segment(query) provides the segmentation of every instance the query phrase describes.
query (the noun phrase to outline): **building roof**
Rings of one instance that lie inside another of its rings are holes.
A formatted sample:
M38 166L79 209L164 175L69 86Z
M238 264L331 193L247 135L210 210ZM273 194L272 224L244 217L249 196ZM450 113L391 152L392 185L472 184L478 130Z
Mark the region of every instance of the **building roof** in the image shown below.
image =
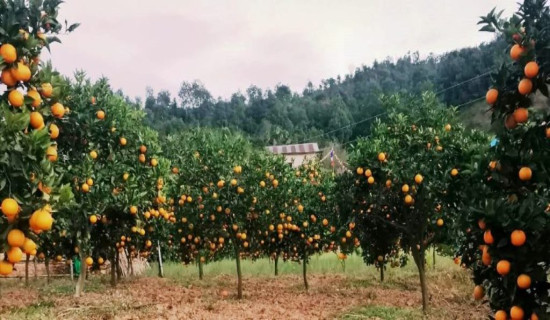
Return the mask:
M317 143L307 143L303 144L283 145L269 146L265 148L275 154L305 154L316 153L320 152L319 148Z

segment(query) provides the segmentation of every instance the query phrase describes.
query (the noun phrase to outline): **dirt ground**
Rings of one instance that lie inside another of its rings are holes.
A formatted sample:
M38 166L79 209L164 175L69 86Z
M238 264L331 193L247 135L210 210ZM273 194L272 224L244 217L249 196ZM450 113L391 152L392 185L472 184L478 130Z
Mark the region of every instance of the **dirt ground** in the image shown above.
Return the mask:
M381 319L385 318L356 316L355 312L359 307L372 306L384 306L408 309L418 315L421 298L415 278L404 278L381 284L374 279L352 279L339 275L309 275L310 290L306 292L299 276L262 277L244 278L244 299L236 300L235 279L229 275L187 283L151 277L144 277L121 283L116 289L111 288L89 291L81 299L73 298L70 292L46 293L37 288L10 287L3 289L0 301L0 319L37 318L78 319L336 319L347 314L349 318L370 319ZM468 288L455 284L463 282L453 273L443 273L430 280L430 312L427 319L483 319L487 309L471 301Z

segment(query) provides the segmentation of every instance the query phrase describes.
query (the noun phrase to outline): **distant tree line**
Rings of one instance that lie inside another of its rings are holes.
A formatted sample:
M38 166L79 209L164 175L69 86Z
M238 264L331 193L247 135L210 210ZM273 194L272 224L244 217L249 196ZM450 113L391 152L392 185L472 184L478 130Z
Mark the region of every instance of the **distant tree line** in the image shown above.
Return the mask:
M490 75L483 75L504 61L506 46L504 41L499 39L479 46L451 51L441 55L431 55L421 60L418 53L411 53L394 61L389 58L381 62L375 61L372 65L359 68L352 74L323 80L317 88L310 82L301 93L292 92L288 86L281 84L272 89L264 90L252 84L245 93L237 92L228 99L216 98L198 81L182 83L177 97L173 97L168 91L161 91L155 94L152 89L148 88L144 105L149 124L163 134L173 133L189 127L227 127L244 132L258 145L296 143L314 140L322 143L329 141L346 142L368 133L376 115L383 112L379 96L383 94L404 93L417 94L426 90L432 90L438 93L439 99L447 105L459 105L483 96L490 84ZM368 121L361 121L368 118L374 118ZM361 122L355 125L349 125L356 122Z

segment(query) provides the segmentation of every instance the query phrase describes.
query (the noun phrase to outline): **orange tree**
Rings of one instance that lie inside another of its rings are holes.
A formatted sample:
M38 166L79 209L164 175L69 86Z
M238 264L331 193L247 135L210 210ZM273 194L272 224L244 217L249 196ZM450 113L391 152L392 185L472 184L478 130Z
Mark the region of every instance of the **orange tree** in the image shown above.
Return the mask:
M0 102L0 116L3 120L0 124L0 137L2 156L0 162L2 174L0 181L0 194L2 215L0 219L0 250L5 252L5 257L0 262L0 275L9 275L13 268L12 264L21 260L24 252L27 256L36 253L35 235L51 229L53 221L52 210L70 198L70 192L60 192L58 179L53 169L53 163L58 159L55 144L59 131L54 119L59 106L56 91L49 81L48 74L41 69L40 54L43 48L58 40L55 35L62 31L62 26L56 19L59 5L61 1L49 0L37 2L9 1L0 1L0 63L2 90ZM66 31L72 31L77 25L73 25Z
M220 254L226 247L225 238L221 233L220 225L216 222L223 210L221 206L213 208L211 203L219 197L217 188L214 184L219 178L215 170L219 170L216 163L220 162L219 158L223 156L218 149L213 155L206 150L204 144L211 143L215 135L207 130L199 130L180 133L169 137L164 141L164 152L171 159L172 167L172 173L168 179L169 185L169 194L174 200L176 223L173 229L174 241L179 243L177 247L177 254L184 263L197 263L199 271L199 278L203 279L203 265L224 256Z
M478 172L484 182L470 195L474 200L472 213L467 217L465 227L468 231L463 248L463 263L473 268L476 286L474 293L475 299L482 299L486 291L495 319L532 319L547 318L550 304L548 274L550 267L550 249L549 180L548 169L550 165L548 154L550 140L549 117L546 111L536 107L533 100L537 93L547 96L550 70L550 10L545 0L526 0L521 4L517 13L508 20L503 20L494 11L482 18L483 30L497 33L508 41L511 61L503 65L493 76L493 86L487 93L487 103L491 106L493 127L497 135L498 142Z
M285 213L291 200L291 194L292 190L290 181L295 173L291 166L285 162L284 156L266 156L261 161L263 162L258 161L256 170L257 176L257 185L259 186L258 197L258 202L262 204L264 208L260 213L262 225L260 232L263 232L263 236L260 240L260 245L262 249L262 254L274 259L274 274L278 276L278 263L281 256L285 260L289 259L286 255L287 251L285 245L288 243L283 239L288 233L284 227L285 223L288 226L285 219Z
M462 178L464 163L468 163L483 151L483 146L488 144L488 139L481 133L474 131L468 132L458 123L456 110L442 106L432 93L424 93L421 98L411 99L399 95L381 98L388 111L388 118L374 126L371 136L358 142L351 152L349 163L356 168L357 178L353 200L355 213L350 220L356 223L360 223L358 235L362 240L364 251L374 250L369 261L376 256L384 262L385 254L397 251L391 246L399 239L399 247L405 252L411 254L418 269L423 300L423 310L427 309L427 289L425 275L425 250L437 240L439 234L447 232L453 225L463 206L460 194L467 184L467 180ZM370 246L370 237L377 237L375 246ZM391 240L387 240L389 231Z
M404 266L407 261L407 256L403 254L399 247L400 234L391 223L382 223L376 219L371 219L371 215L384 217L391 220L391 209L389 204L401 201L401 194L389 191L393 183L390 179L384 181L376 182L371 169L358 168L353 172L346 173L338 177L337 183L340 187L336 193L338 205L336 217L340 220L337 224L340 228L338 232L339 236L340 259L345 259L346 255L355 250L357 244L364 250L359 251L367 265L373 265L380 271L380 280L384 282L384 273L388 263L393 267ZM352 234L356 235L357 241L347 241ZM362 194L363 198L355 200L356 193Z
M304 284L307 291L309 287L307 280L307 264L311 256L331 247L332 239L330 220L333 216L332 193L334 186L334 181L328 173L322 172L317 162L310 162L303 165L296 170L294 175L289 176L285 182L290 184L286 211L278 215L281 221L277 226L278 230L282 224L284 237L282 238L284 251L284 258L289 260L302 262L302 272Z
M142 125L143 113L126 103L123 97L114 94L104 78L92 84L83 73L76 73L74 82L67 80L64 89L67 103L71 105L70 113L63 119L63 132L66 136L58 141L58 150L64 170L63 179L71 183L75 194L75 206L62 212L63 218L67 223L67 236L74 242L74 253L79 254L82 261L80 277L77 283L76 296L82 292L87 267L94 265L94 259L91 255L95 247L103 249L112 248L111 252L100 252L96 250L96 260L103 260L108 254L112 265L116 265L118 252L115 248L118 241L118 248L123 247L119 239L135 225L143 208L148 204L155 191L155 179L158 169L158 160L148 154L159 151L159 145L154 141L156 135ZM147 156L138 149L144 144L151 147ZM97 229L92 240L92 231Z
M167 152L171 154L180 153L180 176L188 181L178 181L179 177L174 178L175 194L179 200L186 199L186 203L176 210L177 230L183 231L177 235L178 239L186 236L187 241L180 243L184 261L193 261L198 255L199 263L222 256L232 257L236 260L238 284L238 298L242 298L242 277L240 265L241 258L245 256L255 258L260 255L258 244L259 213L256 208L258 201L254 194L258 188L255 171L255 166L252 162L252 146L242 136L231 133L227 130L218 130L200 129L186 135L173 137L167 147L180 145L173 140L178 140L189 145L182 149ZM192 228L189 221L194 221ZM191 204L195 201L199 202L195 205ZM188 245L190 238L193 243Z

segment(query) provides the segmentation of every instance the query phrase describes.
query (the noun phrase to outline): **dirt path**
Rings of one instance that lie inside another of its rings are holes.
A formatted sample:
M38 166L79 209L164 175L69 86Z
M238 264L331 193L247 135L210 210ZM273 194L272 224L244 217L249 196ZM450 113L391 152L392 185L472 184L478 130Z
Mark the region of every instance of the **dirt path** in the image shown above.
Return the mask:
M80 299L76 299L67 294L41 296L36 290L24 289L17 289L6 292L0 300L0 314L5 314L15 306L20 307L32 304L50 304L51 317L59 319L255 319L334 319L361 306L370 305L417 309L421 299L414 279L405 279L381 285L372 279L351 279L337 275L310 275L310 291L305 293L299 276L261 277L244 279L244 299L239 301L235 298L234 287L235 278L228 276L221 276L201 282L192 280L190 284L177 283L173 280L146 277L120 284L117 289L109 289L99 292L90 292ZM453 282L452 275L447 275L448 279L433 279L430 289L431 294L430 303L433 308L430 318L437 319L444 313L446 319L481 319L485 310L473 303L464 289L445 285Z

